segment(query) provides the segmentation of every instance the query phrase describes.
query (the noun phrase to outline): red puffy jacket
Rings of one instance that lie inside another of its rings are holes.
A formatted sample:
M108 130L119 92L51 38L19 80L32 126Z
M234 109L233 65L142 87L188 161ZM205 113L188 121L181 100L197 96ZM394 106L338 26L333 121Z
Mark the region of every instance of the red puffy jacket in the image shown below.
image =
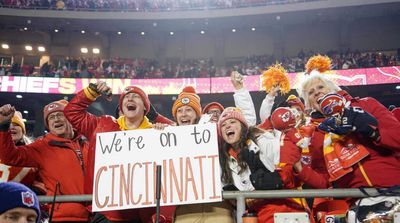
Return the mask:
M39 175L46 187L48 196L54 196L56 185L58 182L60 186L57 195L76 195L83 194L84 170L84 161L87 157L87 149L88 145L86 141L81 135L76 135L72 140L58 137L50 133L40 138L36 139L33 143L22 146L15 146L12 140L10 131L0 131L0 158L4 164L15 166L32 167L37 168ZM53 221L87 221L89 214L84 205L79 203L56 203L54 208Z

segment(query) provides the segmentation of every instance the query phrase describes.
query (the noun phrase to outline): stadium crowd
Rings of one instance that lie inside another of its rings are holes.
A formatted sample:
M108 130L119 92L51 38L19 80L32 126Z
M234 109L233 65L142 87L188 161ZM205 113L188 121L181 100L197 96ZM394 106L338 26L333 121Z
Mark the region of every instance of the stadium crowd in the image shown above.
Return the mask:
M177 0L0 0L0 6L22 9L42 9L65 10L101 11L158 11L181 10L203 10L207 9L230 8L244 7L279 4L286 4L299 2L314 1L316 0L199 0L193 1Z
M245 75L259 75L268 67L277 61L281 61L283 67L290 72L303 72L305 64L313 52L304 53L302 49L296 57L284 57L280 59L270 55L251 56L235 62L229 62L230 66L215 66L212 59L191 59L181 61L173 60L167 61L165 65L161 65L156 59L133 59L113 58L109 59L91 58L76 58L68 57L63 60L43 64L40 70L35 70L34 65L24 65L21 67L17 64L7 67L0 67L0 75L15 75L34 76L57 77L88 78L130 78L135 79L158 78L201 78L229 76L232 70L236 70ZM332 70L393 66L400 65L400 55L391 53L371 52L362 53L349 51L342 53L331 51L326 54L332 58Z
M246 191L290 189L296 190L301 187L321 189L332 188L393 188L400 185L400 141L398 135L400 117L396 110L390 111L375 99L370 97L362 98L354 97L337 85L324 74L332 68L331 60L325 56L318 55L308 58L305 67L306 74L297 92L292 91L286 70L279 64L272 65L261 74L263 78L262 85L267 94L260 107L259 114L261 122L257 122L255 107L249 93L244 86L242 74L236 71L230 73L230 79L235 91L233 95L234 107L226 107L216 101L203 106L194 86L185 86L172 105L173 120L168 119L155 110L146 93L139 86L128 86L119 97L118 113L113 117L109 115L97 116L88 112L88 108L97 98L109 95L112 90L103 80L85 87L69 101L61 100L52 102L43 108L44 122L49 133L35 140L24 141L26 130L20 113L10 104L0 106L0 160L2 181L18 181L26 184L36 192L52 196L56 194L71 195L92 193L93 187L97 132L132 131L151 128L162 130L169 125L180 126L200 124L200 120L217 123L219 143L222 190ZM324 216L334 216L336 222L341 222L348 211L354 211L359 222L382 222L393 218L393 212L400 212L400 197L395 194L389 197L380 196L357 201L353 199L334 200L325 198L307 202L303 199L292 198L278 199L248 199L245 204L249 212L256 212L259 223L274 223L274 213L300 212L308 213L310 222L325 222ZM39 222L41 212L49 213L50 222L97 222L102 223L125 222L136 222L149 223L154 222L155 208L147 208L120 210L92 213L89 205L82 203L55 203L39 208L37 202L33 205L22 204L17 195L14 203L0 203L0 219L9 216L7 210L18 207L31 209L35 220L29 222ZM201 221L208 222L233 223L233 206L227 200L223 202L161 207L161 222L181 223ZM28 183L17 177L24 166L36 178ZM8 194L11 189L27 191L24 187L0 183L0 193ZM33 182L40 181L44 190L38 191ZM4 170L14 171L14 175L4 174ZM38 198L30 196L30 201ZM5 193L1 188L7 188Z

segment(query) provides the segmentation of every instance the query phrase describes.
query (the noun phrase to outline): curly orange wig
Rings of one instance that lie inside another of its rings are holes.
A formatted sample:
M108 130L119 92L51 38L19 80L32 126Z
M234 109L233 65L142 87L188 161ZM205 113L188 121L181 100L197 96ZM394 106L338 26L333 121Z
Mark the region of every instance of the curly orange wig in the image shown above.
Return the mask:
M262 80L262 85L266 92L269 93L273 87L279 85L280 89L280 91L284 94L288 93L290 90L290 82L285 69L280 64L276 64L269 67L268 70L264 71L261 76Z
M318 55L312 57L308 59L306 66L305 64L306 69L306 73L311 74L309 73L313 70L316 70L322 73L331 69L331 61L329 57L327 56L323 56L318 54Z

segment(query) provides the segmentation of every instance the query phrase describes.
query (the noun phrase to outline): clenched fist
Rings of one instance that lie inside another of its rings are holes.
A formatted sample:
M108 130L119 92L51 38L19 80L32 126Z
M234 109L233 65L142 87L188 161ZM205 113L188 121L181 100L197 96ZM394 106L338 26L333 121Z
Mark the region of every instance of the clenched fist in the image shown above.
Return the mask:
M0 123L2 123L10 121L14 115L15 111L15 108L9 104L7 104L0 107Z
M230 78L231 78L231 82L235 89L238 90L242 89L243 87L243 75L236 71L232 71Z

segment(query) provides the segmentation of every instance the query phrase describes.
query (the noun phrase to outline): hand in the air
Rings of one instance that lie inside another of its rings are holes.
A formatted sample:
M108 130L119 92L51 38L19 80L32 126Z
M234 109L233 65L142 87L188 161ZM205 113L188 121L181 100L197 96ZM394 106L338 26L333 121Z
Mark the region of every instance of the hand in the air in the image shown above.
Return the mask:
M7 104L0 107L0 123L2 123L9 122L12 118L13 117L15 112L15 108L9 104Z

